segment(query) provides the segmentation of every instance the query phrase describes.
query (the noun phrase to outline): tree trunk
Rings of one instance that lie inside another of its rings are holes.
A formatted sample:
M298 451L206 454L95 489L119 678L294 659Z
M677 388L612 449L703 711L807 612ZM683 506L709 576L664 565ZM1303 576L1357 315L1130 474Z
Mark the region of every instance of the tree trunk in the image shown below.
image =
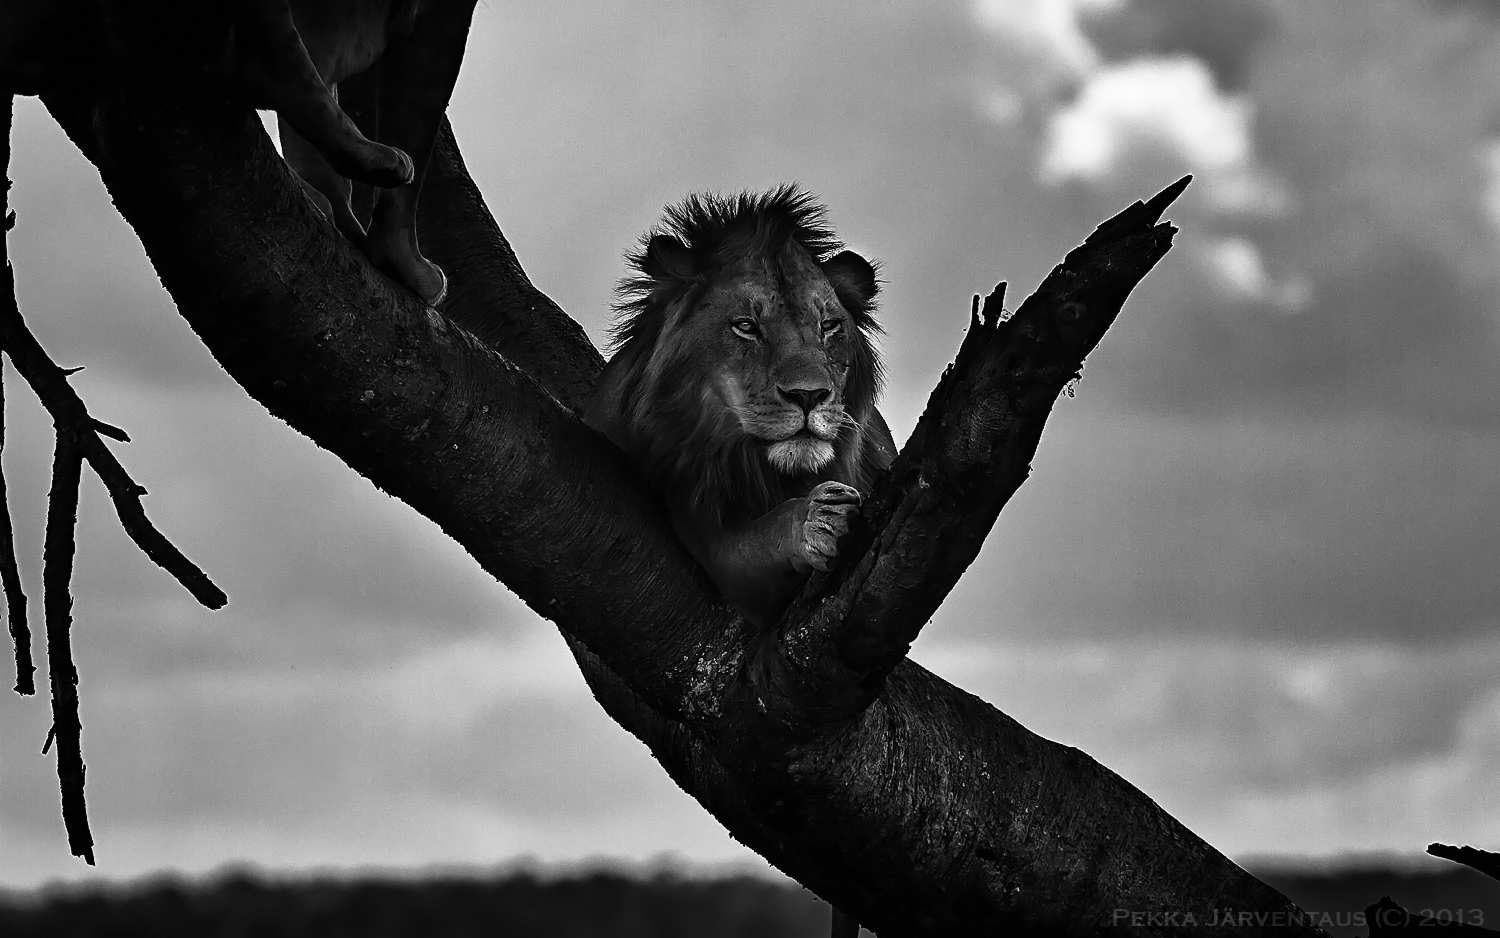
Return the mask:
M674 779L752 850L884 936L1027 934L1319 934L1286 899L1224 858L1130 785L1079 751L1047 741L905 658L907 647L975 554L1004 502L1025 477L1050 406L1117 313L1130 289L1167 250L1173 229L1156 221L1171 196L1128 209L1074 251L1012 319L1001 322L998 295L974 326L912 439L865 506L869 534L835 573L814 578L774 635L755 631L718 598L621 452L581 422L577 407L602 364L580 328L529 283L466 173L450 132L441 138L421 207L423 247L448 273L453 288L439 315L382 277L314 211L248 109L122 80L95 102L55 95L48 107L97 168L187 321L227 372L271 412L434 521L567 638L602 706L648 746Z

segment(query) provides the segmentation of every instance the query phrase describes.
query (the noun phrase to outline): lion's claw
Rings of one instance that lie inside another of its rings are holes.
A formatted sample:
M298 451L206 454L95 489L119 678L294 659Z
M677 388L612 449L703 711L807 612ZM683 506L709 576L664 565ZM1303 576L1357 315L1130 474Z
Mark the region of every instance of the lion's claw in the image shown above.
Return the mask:
M839 482L829 481L818 484L806 497L807 515L801 526L801 540L798 551L800 560L814 570L828 571L836 557L839 538L849 532L852 520L862 499L857 489Z

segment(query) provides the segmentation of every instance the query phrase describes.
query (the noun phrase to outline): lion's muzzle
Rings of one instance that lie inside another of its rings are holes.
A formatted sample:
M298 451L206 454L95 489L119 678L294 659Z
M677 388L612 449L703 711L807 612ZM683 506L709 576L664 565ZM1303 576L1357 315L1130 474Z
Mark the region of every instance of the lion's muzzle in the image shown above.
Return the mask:
M778 471L788 474L800 474L817 471L828 465L835 457L834 443L847 418L843 408L825 400L804 414L793 414L787 410L778 415L777 426L762 428L773 432L756 434L762 438L773 441L767 448L767 458Z

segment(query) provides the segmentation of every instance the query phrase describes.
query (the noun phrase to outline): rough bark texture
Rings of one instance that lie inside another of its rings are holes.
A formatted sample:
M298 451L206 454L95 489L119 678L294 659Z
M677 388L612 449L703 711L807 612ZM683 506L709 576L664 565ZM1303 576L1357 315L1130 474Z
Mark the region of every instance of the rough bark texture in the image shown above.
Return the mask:
M311 207L249 112L220 102L185 102L122 82L98 102L49 99L53 113L94 162L188 322L234 379L272 412L432 519L567 637L600 701L739 840L882 935L1027 934L1311 934L1289 902L1213 850L1135 789L1081 752L1049 742L904 658L905 648L976 551L1004 501L1025 476L1047 409L1171 237L1147 206L1128 211L1072 255L1013 320L980 319L913 441L872 501L873 544L833 578L815 583L775 635L757 634L716 596L621 453L577 419L576 407L600 366L580 329L528 282L465 172L450 133L441 140L421 212L424 247L454 283L440 316L382 278ZM882 613L864 595L897 607Z

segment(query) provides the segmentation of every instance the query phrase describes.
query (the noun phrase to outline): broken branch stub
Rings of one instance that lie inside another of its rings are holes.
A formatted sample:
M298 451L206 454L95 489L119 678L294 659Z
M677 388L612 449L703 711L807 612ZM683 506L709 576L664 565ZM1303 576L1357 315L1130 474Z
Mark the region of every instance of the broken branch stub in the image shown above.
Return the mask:
M1469 846L1457 846L1433 843L1426 848L1428 854L1462 864L1500 882L1500 853L1483 850Z

